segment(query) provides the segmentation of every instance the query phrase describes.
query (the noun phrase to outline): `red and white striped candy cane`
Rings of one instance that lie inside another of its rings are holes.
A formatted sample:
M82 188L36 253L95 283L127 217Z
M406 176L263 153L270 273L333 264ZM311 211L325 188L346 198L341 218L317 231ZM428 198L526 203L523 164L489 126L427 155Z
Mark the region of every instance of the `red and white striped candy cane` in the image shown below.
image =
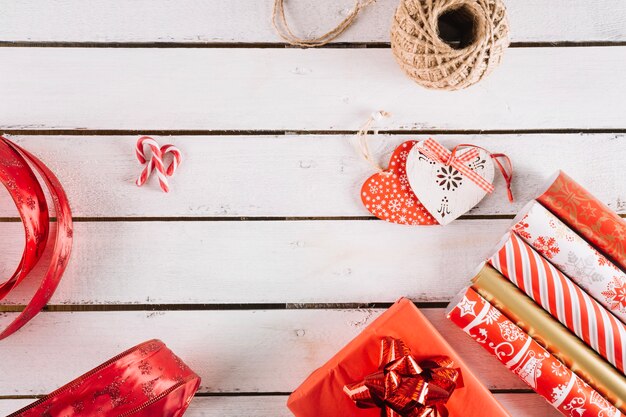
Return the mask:
M146 164L136 182L137 186L141 186L146 183L153 170L156 171L161 189L165 192L169 192L169 186L167 176L172 176L182 161L182 156L180 150L171 144L167 144L162 147L152 138L147 136L143 136L138 139L136 146L136 156L138 161L142 164ZM173 157L172 161L166 170L163 163L163 158L167 153L171 153ZM145 145L149 146L151 153L149 161L144 152Z
M174 146L175 145L167 144L160 148L163 158L166 154L171 153L173 157L171 162L168 166L166 170L166 176L172 176L182 161L182 155L179 149Z

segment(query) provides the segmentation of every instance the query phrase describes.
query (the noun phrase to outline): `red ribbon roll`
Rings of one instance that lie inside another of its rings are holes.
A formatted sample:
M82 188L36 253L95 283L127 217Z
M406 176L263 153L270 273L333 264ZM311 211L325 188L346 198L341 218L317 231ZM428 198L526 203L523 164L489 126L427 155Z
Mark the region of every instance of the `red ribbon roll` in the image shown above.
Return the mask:
M27 151L0 135L0 180L8 190L16 205L24 226L26 238L25 248L19 264L12 276L0 284L0 300L4 298L26 278L41 258L48 242L50 223L48 208L43 190L36 176L35 171L43 178L52 198L57 220L57 229L50 264L38 288L30 301L16 319L0 332L0 339L5 338L21 328L45 306L58 286L70 255L73 235L71 213L67 197L58 179L41 161Z
M448 415L445 404L456 388L460 386L460 370L453 368L453 362L449 357L439 356L418 362L411 354L409 348L400 340L388 337L381 340L381 362L379 370L365 377L363 381L344 386L344 391L355 403L358 408L381 408L381 417L444 417Z
M183 415L199 386L201 378L159 340L149 340L118 355L43 398L7 417L72 417L76 416L133 417L179 417Z

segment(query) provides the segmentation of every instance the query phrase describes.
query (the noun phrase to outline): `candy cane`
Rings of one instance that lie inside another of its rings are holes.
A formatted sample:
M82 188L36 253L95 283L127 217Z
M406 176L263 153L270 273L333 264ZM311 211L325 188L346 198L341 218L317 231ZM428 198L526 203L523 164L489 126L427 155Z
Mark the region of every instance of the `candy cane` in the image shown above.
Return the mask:
M182 161L182 155L179 149L170 144L159 147L159 145L152 137L144 136L138 139L136 146L136 158L142 164L146 164L136 182L137 186L142 186L146 182L153 171L156 171L161 189L165 192L169 192L169 186L167 176L172 176ZM163 162L163 158L168 153L172 153L173 159L169 166L165 170ZM149 146L151 153L149 161L144 152L145 144Z

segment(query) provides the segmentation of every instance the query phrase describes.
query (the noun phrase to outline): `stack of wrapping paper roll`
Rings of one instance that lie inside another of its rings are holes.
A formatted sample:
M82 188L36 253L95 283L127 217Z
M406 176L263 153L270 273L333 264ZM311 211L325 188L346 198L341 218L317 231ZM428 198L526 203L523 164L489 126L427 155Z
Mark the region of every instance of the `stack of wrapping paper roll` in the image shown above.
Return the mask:
M449 318L562 413L568 416L600 417L619 416L626 412L626 275L626 222L565 174L560 171L550 182L548 188L535 200L530 202L516 218L510 232L505 236L487 262L481 265L469 288L465 289L451 304L448 310Z

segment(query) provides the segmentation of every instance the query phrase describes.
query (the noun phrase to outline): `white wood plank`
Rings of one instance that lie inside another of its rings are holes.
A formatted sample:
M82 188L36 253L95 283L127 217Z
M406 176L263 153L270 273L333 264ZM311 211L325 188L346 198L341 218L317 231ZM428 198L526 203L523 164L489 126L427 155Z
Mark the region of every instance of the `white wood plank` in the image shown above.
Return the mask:
M203 378L199 392L291 392L316 368L323 364L384 310L258 310L254 311L199 311L42 313L18 333L3 341L3 362L12 366L3 367L3 377L0 381L0 395L37 395L49 392L125 349L144 340L157 337L161 339ZM445 318L443 309L423 309L425 314L482 381L491 389L517 389L525 387L516 377L453 324Z
M420 87L404 76L388 49L270 49L50 48L0 48L0 97L1 129L101 129L316 130L357 130L372 111L383 108L395 115L388 127L396 129L609 129L625 127L623 99L626 95L626 83L617 82L626 64L626 47L518 48L508 50L502 66L478 86L454 93L428 90Z
M214 222L117 222L75 223L75 245L67 271L51 303L56 304L149 304L293 303L392 302L402 295L421 301L447 301L468 283L476 266L486 257L510 224L509 220L458 221L446 227L409 228L377 221ZM1 276L8 276L20 259L23 235L20 223L0 223ZM3 303L24 304L34 291L46 262L42 262L38 270Z
M184 417L293 417L286 406L287 396L244 396L240 397L218 396L210 397L195 397ZM510 413L512 417L556 417L561 415L539 396L533 393L514 394L495 394L495 396ZM34 400L0 400L0 414L7 414L27 405Z
M4 12L0 15L0 39L7 41L64 42L183 42L187 43L260 42L280 42L270 23L272 1L242 0L216 1L188 0L163 0L115 1L93 0L88 2L77 0L33 0L21 1L1 0L0 7ZM621 0L590 1L578 0L559 0L547 2L539 0L506 0L514 42L541 42L626 41L626 7ZM323 33L344 17L354 4L352 0L321 0L316 2L290 1L285 5L296 32L303 34ZM399 0L379 0L361 14L355 25L339 38L337 42L388 42L390 22Z
M369 212L362 206L359 196L361 185L374 171L357 153L351 143L352 136L204 136L156 137L161 144L174 143L184 152L184 162L171 181L171 191L168 196L161 192L154 177L144 188L138 188L133 184L141 169L134 156L135 136L13 136L13 140L36 154L50 166L61 180L69 196L74 216L83 217L134 217L139 216L172 217L211 216L224 217L283 217L370 216ZM621 171L626 145L626 135L597 134L587 135L564 134L512 135L434 135L445 145L451 148L458 143L473 143L495 152L504 152L512 158L515 172L513 189L516 201L511 205L505 197L504 183L500 175L496 176L496 192L483 200L471 213L476 215L515 214L529 200L535 197L549 176L558 169L563 169L614 210L626 213L626 182L616 173ZM370 138L371 151L385 167L394 148L406 139L424 139L426 135L394 135ZM4 189L0 186L0 217L16 216L17 211ZM581 155L594 155L586 160Z

